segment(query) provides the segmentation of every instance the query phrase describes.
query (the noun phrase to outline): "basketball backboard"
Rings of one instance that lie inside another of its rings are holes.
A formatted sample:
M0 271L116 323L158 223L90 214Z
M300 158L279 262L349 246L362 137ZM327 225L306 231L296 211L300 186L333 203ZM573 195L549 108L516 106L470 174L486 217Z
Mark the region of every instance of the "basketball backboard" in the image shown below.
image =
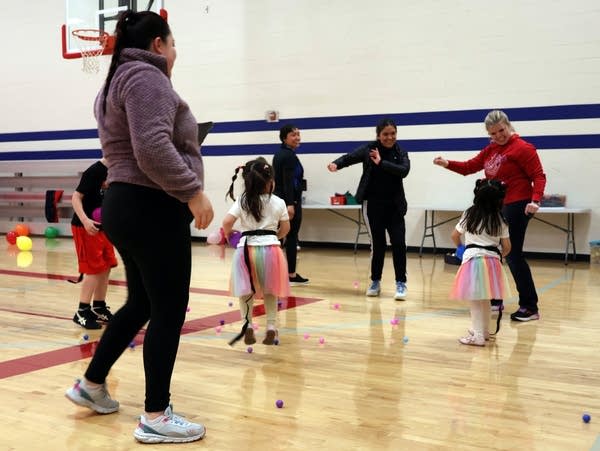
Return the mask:
M62 45L62 52L65 59L81 58L81 49L82 43L72 32L81 29L93 37L94 33L87 30L97 30L96 37L103 32L113 36L119 13L126 10L141 11L149 10L160 14L166 18L166 12L164 8L164 0L66 0L66 20L61 29ZM96 46L100 54L112 54L112 39L103 49L97 40L84 42L88 46Z

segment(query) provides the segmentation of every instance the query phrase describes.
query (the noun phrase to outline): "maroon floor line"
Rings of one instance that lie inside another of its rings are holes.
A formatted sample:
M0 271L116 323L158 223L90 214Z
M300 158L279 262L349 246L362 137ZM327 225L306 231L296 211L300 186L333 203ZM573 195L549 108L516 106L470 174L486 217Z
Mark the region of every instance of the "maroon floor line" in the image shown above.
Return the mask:
M18 276L36 278L55 280L63 280L67 281L70 280L74 281L77 280L78 276L69 276L57 274L40 273L25 271L2 269L0 269L0 274ZM197 288L190 287L190 292L198 294L209 294L223 296L228 296L229 292L225 290ZM126 286L126 281L112 279L108 281L110 285L119 286Z
M0 379L16 376L91 357L97 345L97 341L93 341L60 349L6 361L0 363ZM221 324L230 324L240 321L240 314L238 310L234 310L185 322L180 335L190 334L215 327ZM316 298L290 297L286 300L281 300L279 304L279 310L285 310L317 302L323 299ZM60 280L66 280L72 278L67 276L8 270L0 270L0 274L4 274ZM189 292L227 296L228 291L191 288ZM42 316L52 318L71 320L71 318L67 318L8 309L0 308L1 311ZM257 317L265 314L264 305L260 304L254 307L252 316ZM145 331L141 330L134 341L136 346L142 344ZM125 282L111 280L110 283L114 285L125 285Z

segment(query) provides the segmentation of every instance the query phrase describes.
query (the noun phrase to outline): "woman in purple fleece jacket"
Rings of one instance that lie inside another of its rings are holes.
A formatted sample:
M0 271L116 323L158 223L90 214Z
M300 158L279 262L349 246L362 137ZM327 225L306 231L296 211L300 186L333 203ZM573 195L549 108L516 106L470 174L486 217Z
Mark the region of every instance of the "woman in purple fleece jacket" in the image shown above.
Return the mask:
M147 322L143 351L146 390L145 410L134 433L136 440L149 443L170 442L187 442L201 439L205 433L204 425L189 422L174 414L170 402L170 383L188 303L191 268L191 244L190 223L193 219L196 228L205 229L214 216L211 204L203 192L203 164L197 139L197 123L188 106L173 89L170 78L176 54L173 37L166 21L155 13L126 11L116 25L116 42L111 64L105 84L95 100L95 112L104 157L107 161L109 187L103 200L103 228L121 256L126 270L128 293L126 302L106 328L85 375L66 394L71 401L101 413L112 413L118 411L119 403L111 398L106 387L106 378L112 366Z

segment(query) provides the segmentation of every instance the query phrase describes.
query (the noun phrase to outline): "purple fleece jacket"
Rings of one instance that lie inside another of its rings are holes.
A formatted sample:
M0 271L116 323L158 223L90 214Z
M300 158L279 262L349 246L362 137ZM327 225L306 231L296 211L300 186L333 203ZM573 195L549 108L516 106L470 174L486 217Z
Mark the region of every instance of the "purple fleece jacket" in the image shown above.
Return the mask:
M187 202L203 187L204 174L203 163L197 139L197 123L188 106L174 90L167 74L167 63L164 57L145 50L127 48L122 51L119 65L111 82L106 101L106 113L102 111L103 88L97 96L94 108L103 154L107 161L108 171L107 182L124 182L163 190L180 201Z

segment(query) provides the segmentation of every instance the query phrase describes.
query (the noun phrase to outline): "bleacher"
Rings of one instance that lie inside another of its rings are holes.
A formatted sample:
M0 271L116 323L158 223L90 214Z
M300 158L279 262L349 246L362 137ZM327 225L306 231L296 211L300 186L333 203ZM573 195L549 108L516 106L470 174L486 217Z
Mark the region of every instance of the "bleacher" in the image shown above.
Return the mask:
M70 221L73 214L73 209L71 203L71 196L79 182L81 174L73 174L31 175L20 173L0 175L0 232L5 233L13 228L18 223L27 223L33 235L43 235L45 228L51 225L59 229L61 235L70 235ZM62 199L56 204L59 223L50 223L46 217L45 209L46 203L46 194L47 190L63 190Z

